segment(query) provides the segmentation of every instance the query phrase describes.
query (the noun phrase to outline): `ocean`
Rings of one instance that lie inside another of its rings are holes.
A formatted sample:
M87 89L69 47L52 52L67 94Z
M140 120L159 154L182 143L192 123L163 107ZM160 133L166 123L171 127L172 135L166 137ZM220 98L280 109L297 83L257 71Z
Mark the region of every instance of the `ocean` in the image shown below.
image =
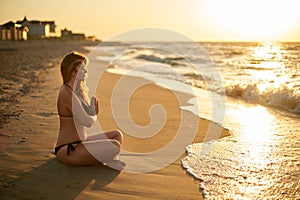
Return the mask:
M209 199L299 199L300 195L300 80L300 43L272 42L164 42L117 42L113 43L104 43L99 46L100 50L110 53L110 56L98 56L98 60L105 60L111 62L109 72L125 74L130 71L130 75L138 76L155 80L175 81L192 87L194 98L190 98L189 105L180 108L189 111L200 117L211 120L230 130L233 136L220 139L208 140L202 143L191 144L186 147L187 156L182 160L182 165L188 172L201 181L200 185L204 198ZM168 88L180 91L179 87L168 84ZM157 81L160 85L164 86L161 81Z

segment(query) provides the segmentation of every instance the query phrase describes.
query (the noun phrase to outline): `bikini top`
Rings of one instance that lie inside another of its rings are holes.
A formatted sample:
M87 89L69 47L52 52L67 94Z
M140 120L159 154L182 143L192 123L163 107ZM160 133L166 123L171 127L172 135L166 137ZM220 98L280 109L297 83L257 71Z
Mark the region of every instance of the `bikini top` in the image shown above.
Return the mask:
M60 117L67 118L71 118L74 116L72 115L66 115L68 116L63 115L58 112L58 114ZM71 89L73 93L73 88L71 87L67 84L62 84L64 85Z
M73 103L72 110L72 116L68 116L60 115L60 117L63 117L76 118L76 122L86 127L91 127L97 119L97 115L93 114L93 112L91 112L90 106L83 101L77 96L79 95L75 95L75 98L72 99L72 105ZM68 87L76 94L70 86L66 84L63 85L65 85Z
M81 101L81 104L84 109L88 115L90 112L90 107L83 101ZM73 116L74 115L66 116L62 115L59 113L58 113L60 117L68 118L72 118ZM62 84L64 85L71 89L73 93L77 95L74 91L72 87L67 84Z

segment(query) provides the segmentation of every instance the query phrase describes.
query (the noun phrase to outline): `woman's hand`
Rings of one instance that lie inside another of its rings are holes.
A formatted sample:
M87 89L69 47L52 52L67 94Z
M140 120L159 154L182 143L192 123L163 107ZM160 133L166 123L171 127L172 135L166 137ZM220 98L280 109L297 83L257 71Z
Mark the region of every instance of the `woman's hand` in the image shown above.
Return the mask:
M97 97L94 96L91 98L90 105L91 108L92 114L97 115L99 112L99 102L97 98Z

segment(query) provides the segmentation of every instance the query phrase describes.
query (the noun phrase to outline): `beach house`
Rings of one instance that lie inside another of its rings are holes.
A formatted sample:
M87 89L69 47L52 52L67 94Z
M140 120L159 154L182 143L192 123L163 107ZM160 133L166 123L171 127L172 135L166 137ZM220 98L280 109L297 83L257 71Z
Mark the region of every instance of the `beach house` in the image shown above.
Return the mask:
M22 20L18 20L15 24L12 20L0 26L0 40L11 40L15 41L20 40L34 40L52 38L58 38L64 40L85 40L87 39L84 33L74 33L66 28L62 29L56 27L55 21L28 20L26 16ZM91 36L92 37L88 37L89 40L96 41L97 39Z
M28 34L28 38L31 39L39 39L52 37L56 37L56 33L55 29L56 25L55 26L55 21L47 21L31 20L27 20L26 15L23 20L15 22L23 26L27 26L29 30Z
M15 41L22 40L27 40L28 36L28 34L29 30L27 26L24 26L20 24L15 23L11 21L8 22L0 26L0 40L11 40Z
M17 40L38 39L48 38L53 37L57 37L55 21L47 21L31 20L27 20L26 15L23 20L20 20L15 23L12 21L10 21L0 26L0 33L1 31L0 38L2 40L12 40L16 41Z
M61 32L61 38L65 40L85 40L85 34L81 33L73 33L70 29L69 31L66 27L65 29L62 29Z

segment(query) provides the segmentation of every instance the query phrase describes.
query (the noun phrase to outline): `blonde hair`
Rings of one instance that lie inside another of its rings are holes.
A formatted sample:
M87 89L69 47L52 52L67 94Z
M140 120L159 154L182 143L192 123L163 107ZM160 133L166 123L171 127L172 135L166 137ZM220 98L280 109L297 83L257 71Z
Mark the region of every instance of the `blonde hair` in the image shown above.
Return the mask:
M88 60L86 56L78 52L74 51L65 56L62 61L61 63L60 70L62 77L64 85L65 84L70 81L72 74L72 73L77 71L77 67L81 65L82 63L87 64L88 62ZM89 98L87 94L88 93L88 89L86 85L85 81L81 81L79 86L80 87L76 86L74 92L78 95L89 105Z

